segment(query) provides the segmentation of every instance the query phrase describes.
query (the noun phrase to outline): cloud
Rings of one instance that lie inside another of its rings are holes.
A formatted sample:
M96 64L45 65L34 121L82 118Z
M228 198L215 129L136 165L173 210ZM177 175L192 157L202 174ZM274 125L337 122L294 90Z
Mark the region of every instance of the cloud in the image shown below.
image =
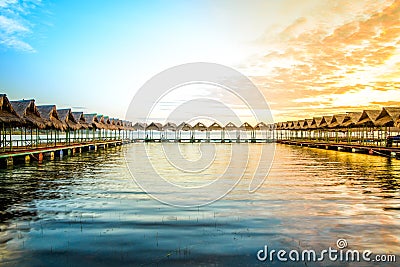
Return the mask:
M18 51L29 52L35 52L35 49L25 40L33 34L33 24L29 20L29 16L34 9L41 5L41 0L0 0L0 46L7 49L13 49Z
M306 117L310 114L319 113L326 113L341 107L348 107L352 105L358 109L374 106L378 103L395 103L400 102L400 80L399 76L400 54L400 0L381 1L371 0L339 1L322 1L314 6L309 13L293 19L286 27L282 27L272 36L272 29L267 33L268 38L261 38L261 45L265 51L264 55L255 57L248 62L244 70L264 93L268 101L272 101L271 106L279 115L281 119Z

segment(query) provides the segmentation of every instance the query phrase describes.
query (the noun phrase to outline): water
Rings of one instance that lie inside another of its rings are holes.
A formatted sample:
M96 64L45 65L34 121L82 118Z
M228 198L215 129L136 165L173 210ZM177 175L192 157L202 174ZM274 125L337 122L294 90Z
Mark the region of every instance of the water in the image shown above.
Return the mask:
M0 266L106 266L117 265L148 266L159 265L266 266L266 262L259 262L255 254L266 245L272 249L311 249L320 250L335 247L337 238L346 238L350 249L371 250L375 253L395 254L400 261L400 161L381 157L281 145L277 145L275 159L269 176L261 188L251 195L247 190L252 171L247 171L243 179L233 191L222 199L210 205L196 208L177 208L162 204L148 196L134 183L127 169L124 154L125 147L87 153L41 164L33 163L1 171L0 176L0 229ZM182 144L181 148L188 157L198 158L196 144ZM251 155L256 155L262 144L250 144ZM215 144L219 146L218 154L229 150L229 144ZM147 144L152 149L157 150L161 144ZM336 266L340 263L324 262L324 266ZM370 266L366 263L354 263L350 266ZM267 266L281 265L276 260ZM304 266L304 262L286 264ZM219 160L222 165L226 157L222 155ZM307 263L307 266L316 266L320 263ZM386 266L397 266L387 262Z

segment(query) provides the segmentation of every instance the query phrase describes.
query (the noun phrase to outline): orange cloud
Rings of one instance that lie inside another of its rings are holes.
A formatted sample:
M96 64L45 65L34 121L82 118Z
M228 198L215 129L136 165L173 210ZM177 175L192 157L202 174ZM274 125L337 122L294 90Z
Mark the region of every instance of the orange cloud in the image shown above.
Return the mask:
M388 91L398 90L400 85L400 15L400 0L392 1L385 1L386 5L382 5L382 1L361 1L330 1L319 7L321 13L314 12L310 15L295 19L292 23L276 34L275 38L264 39L265 55L254 59L248 65L251 69L262 68L256 72L260 73L265 65L265 75L252 76L251 78L263 91L267 99L273 102L272 108L275 112L277 120L302 118L315 114L327 114L333 111L344 112L348 110L338 110L338 107L350 108L358 110L374 107L379 103L383 105L395 104L400 102L399 94L391 94L399 99L389 99ZM357 97L356 102L341 96ZM353 102L359 106L353 107L349 106ZM333 22L333 26L328 24L330 18ZM377 2L382 8L378 8Z

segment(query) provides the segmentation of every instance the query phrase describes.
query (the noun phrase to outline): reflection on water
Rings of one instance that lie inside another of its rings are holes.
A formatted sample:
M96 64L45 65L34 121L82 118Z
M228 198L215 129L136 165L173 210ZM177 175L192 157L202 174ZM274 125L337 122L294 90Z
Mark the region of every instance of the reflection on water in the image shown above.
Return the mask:
M189 209L176 208L161 204L142 192L132 180L126 167L123 152L126 147L82 154L61 160L23 166L10 170L1 170L0 177L0 264L7 266L55 266L166 265L266 265L257 261L255 253L265 245L274 249L324 249L333 246L338 238L346 238L351 249L369 249L376 253L400 254L400 161L364 155L278 145L273 166L267 180L257 192L250 194L247 189L253 168L252 161L242 180L232 192L221 200L204 207ZM196 144L184 144L185 157L196 159L198 151L192 148ZM256 156L261 144L251 144L251 155ZM228 153L230 149L218 149L218 153ZM225 155L217 155L216 161L225 159ZM193 183L199 183L198 176ZM160 170L167 174L170 170ZM221 147L230 145L216 144ZM148 144L155 147L160 144ZM268 265L280 265L276 262Z

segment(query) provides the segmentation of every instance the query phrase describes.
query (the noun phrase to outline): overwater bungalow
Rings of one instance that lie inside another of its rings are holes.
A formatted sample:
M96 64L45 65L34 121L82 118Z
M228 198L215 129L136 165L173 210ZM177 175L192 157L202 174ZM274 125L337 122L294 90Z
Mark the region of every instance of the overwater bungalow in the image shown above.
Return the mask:
M18 126L22 126L23 122L22 120L12 106L6 95L7 94L0 94L0 123L2 123L3 128L9 128Z
M38 106L37 107L38 111L40 114L40 116L46 120L46 128L49 129L54 129L62 131L66 129L67 128L67 124L59 119L58 113L57 112L56 105L40 105Z
M225 132L224 134L224 129L221 125L216 122L212 123L212 124L208 126L207 130L209 131L209 135L211 139L211 135L214 135L215 137L215 132L220 132L220 136L219 137L222 141L225 137L224 136Z
M81 126L75 119L71 111L71 109L57 109L58 116L61 121L66 123L68 129L74 131L78 130L82 127Z
M66 129L66 139L69 144L71 141L71 131L72 131L74 135L74 140L76 137L77 129L78 131L81 127L77 122L72 114L71 109L57 109L57 111L59 118L62 122L66 124L67 128Z
M82 129L88 129L89 127L86 121L84 115L83 117L83 112L71 112L76 122L79 124L81 130Z
M35 100L31 99L29 100L10 101L10 103L13 109L21 120L25 128L28 127L31 129L34 128L38 129L42 129L46 128L46 122L41 116L35 104Z

